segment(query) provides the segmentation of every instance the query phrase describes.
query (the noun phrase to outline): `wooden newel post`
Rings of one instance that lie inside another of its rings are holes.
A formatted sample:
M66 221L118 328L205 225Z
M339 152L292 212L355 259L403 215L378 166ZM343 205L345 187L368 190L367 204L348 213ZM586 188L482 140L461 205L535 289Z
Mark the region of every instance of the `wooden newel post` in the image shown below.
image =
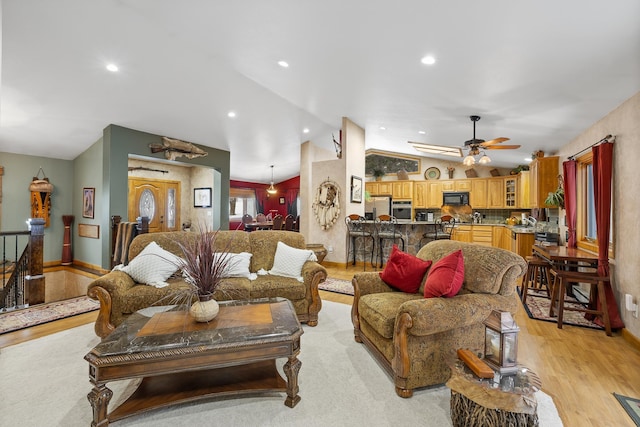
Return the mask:
M43 252L44 234L45 220L41 218L30 218L28 222L30 231L28 255L29 259L28 266L28 274L25 278L25 302L30 305L45 303L45 277L43 273Z
M71 265L73 260L72 254L71 235L71 226L74 219L74 215L63 215L62 219L64 226L62 257L61 264L64 265Z

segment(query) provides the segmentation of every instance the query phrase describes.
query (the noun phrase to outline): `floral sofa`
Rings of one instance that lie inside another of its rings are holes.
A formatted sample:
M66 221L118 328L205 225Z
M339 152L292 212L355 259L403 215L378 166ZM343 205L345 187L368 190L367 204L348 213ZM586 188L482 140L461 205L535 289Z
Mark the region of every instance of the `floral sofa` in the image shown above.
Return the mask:
M254 281L247 277L227 277L213 296L218 300L243 299L251 299L271 297L281 297L289 299L293 304L299 320L311 326L316 326L322 303L318 291L318 285L326 279L326 269L315 261L300 261L301 269L299 278L268 274L254 274L260 272L274 270L274 259L281 246L277 242L282 242L294 251L305 248L304 237L298 232L265 230L248 233L244 231L219 231L216 240L216 250L226 250L232 253L251 253L249 271ZM170 305L174 295L181 289L185 289L187 285L178 273L167 280L168 286L158 287L136 282L130 275L123 271L114 270L90 283L87 292L87 296L100 301L100 309L95 325L95 333L103 339L128 316L138 310L154 305ZM129 263L152 242L156 242L161 248L178 256L183 254L177 242L195 238L195 232L170 232L142 234L135 237L130 245L128 257Z
M516 281L526 271L526 263L521 256L502 249L448 240L432 241L421 248L416 257L422 260L433 260L432 270L438 260L461 249L464 268L464 277L461 288L454 297L424 298L425 279L416 293L403 292L386 284L377 272L367 272L355 274L352 282L354 289L354 302L352 308L352 319L356 341L364 343L372 354L394 379L397 394L402 397L412 397L414 389L446 382L450 376L450 363L455 360L457 348L469 349L476 354L484 354L484 321L493 310L509 311L514 315L518 302L515 293Z

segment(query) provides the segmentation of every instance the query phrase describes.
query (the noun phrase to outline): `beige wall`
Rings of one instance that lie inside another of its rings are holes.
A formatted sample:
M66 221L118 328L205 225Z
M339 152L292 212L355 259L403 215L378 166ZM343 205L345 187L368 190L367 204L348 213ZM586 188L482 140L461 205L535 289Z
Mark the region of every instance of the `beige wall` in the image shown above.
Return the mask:
M611 268L616 297L625 326L635 337L640 338L640 320L624 309L624 294L632 294L636 303L640 298L640 264L638 254L639 249L638 216L640 212L640 193L634 187L638 181L638 160L640 156L640 93L637 93L606 116L597 122L572 141L561 148L559 154L561 162L590 146L609 134L616 136L613 165L613 216L614 226L613 230L615 259L611 261ZM560 218L564 218L563 212Z

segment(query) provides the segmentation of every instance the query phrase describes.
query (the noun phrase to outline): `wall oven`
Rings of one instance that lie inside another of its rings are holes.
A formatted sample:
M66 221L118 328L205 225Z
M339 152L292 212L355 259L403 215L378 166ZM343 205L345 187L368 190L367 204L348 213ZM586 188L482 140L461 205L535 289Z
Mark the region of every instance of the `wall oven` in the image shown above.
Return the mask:
M412 210L412 201L392 201L391 208L392 206L392 216L399 220L411 220Z

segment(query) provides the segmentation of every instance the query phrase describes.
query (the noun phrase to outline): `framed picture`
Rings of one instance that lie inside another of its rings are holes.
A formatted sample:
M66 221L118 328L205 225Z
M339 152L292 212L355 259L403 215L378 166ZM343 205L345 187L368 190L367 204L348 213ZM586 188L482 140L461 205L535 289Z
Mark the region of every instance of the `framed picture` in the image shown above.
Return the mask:
M211 207L212 190L209 186L208 188L194 188L194 207L201 208Z
M362 183L363 182L361 177L357 177L352 175L351 180L351 202L357 203L361 203L362 201L363 188Z
M279 204L281 205L285 205L285 197L280 197L279 200Z
M94 217L95 190L95 188L88 188L84 187L83 190L83 199L82 216L85 218L89 218L93 219Z

